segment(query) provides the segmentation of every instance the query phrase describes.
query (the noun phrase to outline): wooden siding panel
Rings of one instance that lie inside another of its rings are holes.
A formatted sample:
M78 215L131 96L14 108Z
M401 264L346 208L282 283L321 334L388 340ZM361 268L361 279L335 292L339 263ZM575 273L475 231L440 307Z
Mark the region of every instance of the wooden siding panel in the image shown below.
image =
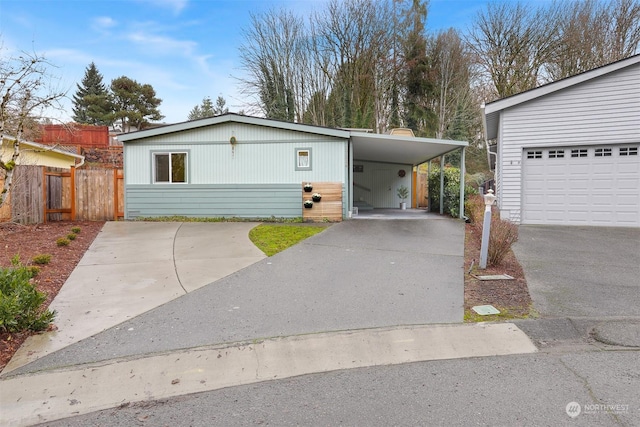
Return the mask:
M341 221L343 217L343 184L340 182L311 182L313 188L312 192L302 192L301 204L308 200L312 200L312 195L317 192L322 196L320 202L314 202L312 208L303 208L303 219L306 221L321 222L325 220L334 221ZM302 190L304 182L301 187Z
M268 185L262 184L244 185L194 185L184 186L172 185L166 186L144 185L139 186L129 185L126 188L127 205L126 212L126 220L138 217L173 216L204 217L239 217L254 218L275 217L289 218L302 216L301 191L300 184L286 185Z
M640 63L627 68L502 111L499 133L500 154L497 180L499 200L502 218L519 219L521 206L522 153L525 147L573 146L595 144L615 144L637 142L640 137Z

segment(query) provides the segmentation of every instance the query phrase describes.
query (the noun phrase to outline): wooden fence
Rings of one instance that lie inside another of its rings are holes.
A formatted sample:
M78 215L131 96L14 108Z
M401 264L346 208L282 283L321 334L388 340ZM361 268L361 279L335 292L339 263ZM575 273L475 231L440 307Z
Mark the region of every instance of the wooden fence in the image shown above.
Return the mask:
M0 210L0 221L10 220L26 224L40 223L59 220L98 221L103 220L115 220L124 217L124 183L122 170L108 169L61 169L22 165L16 167L9 198Z

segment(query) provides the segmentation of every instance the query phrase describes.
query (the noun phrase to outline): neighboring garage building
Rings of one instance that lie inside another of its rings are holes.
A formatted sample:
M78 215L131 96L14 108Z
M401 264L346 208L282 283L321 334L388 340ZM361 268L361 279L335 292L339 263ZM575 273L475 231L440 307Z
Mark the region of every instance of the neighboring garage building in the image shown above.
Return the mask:
M332 199L324 198L312 210L325 217L323 209L331 205L336 206L338 219L347 218L354 212L354 180L358 193L358 199L376 208L398 208L400 200L395 193L400 184L412 189L412 169L417 165L455 150L465 150L466 142L374 134L358 131L328 128L233 114L186 122L122 135L117 138L124 143L125 218L168 216L262 218L266 217L289 218L303 217L303 183L313 183L314 189L331 195Z
M626 59L522 93L487 104L484 108L485 138L497 141L496 179L497 201L502 218L524 224L585 225L640 227L640 54Z

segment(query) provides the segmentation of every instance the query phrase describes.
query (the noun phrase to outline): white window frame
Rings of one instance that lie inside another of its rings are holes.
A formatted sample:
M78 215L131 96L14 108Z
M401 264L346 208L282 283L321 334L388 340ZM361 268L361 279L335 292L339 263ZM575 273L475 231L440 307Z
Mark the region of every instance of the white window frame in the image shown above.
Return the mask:
M189 155L189 151L157 151L152 153L152 182L155 184L169 184L174 185L187 184L189 180L189 174L188 173L189 169L188 165ZM184 182L172 182L172 154L184 154ZM158 181L157 178L157 160L156 160L158 156L168 156L169 162L169 166L168 181Z
M295 171L312 171L312 148L295 148ZM303 157L307 158L306 165L301 161ZM302 153L306 153L306 156L301 156Z

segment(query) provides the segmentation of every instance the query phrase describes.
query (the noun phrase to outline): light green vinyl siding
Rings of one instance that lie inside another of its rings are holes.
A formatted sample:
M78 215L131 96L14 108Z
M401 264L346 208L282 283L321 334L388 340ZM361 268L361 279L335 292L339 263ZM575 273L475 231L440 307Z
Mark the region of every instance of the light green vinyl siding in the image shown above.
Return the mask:
M196 217L229 217L262 218L270 217L283 218L293 218L302 216L302 206L301 187L297 185L192 185L186 186L130 185L126 187L126 219L133 219L137 217L179 216Z

